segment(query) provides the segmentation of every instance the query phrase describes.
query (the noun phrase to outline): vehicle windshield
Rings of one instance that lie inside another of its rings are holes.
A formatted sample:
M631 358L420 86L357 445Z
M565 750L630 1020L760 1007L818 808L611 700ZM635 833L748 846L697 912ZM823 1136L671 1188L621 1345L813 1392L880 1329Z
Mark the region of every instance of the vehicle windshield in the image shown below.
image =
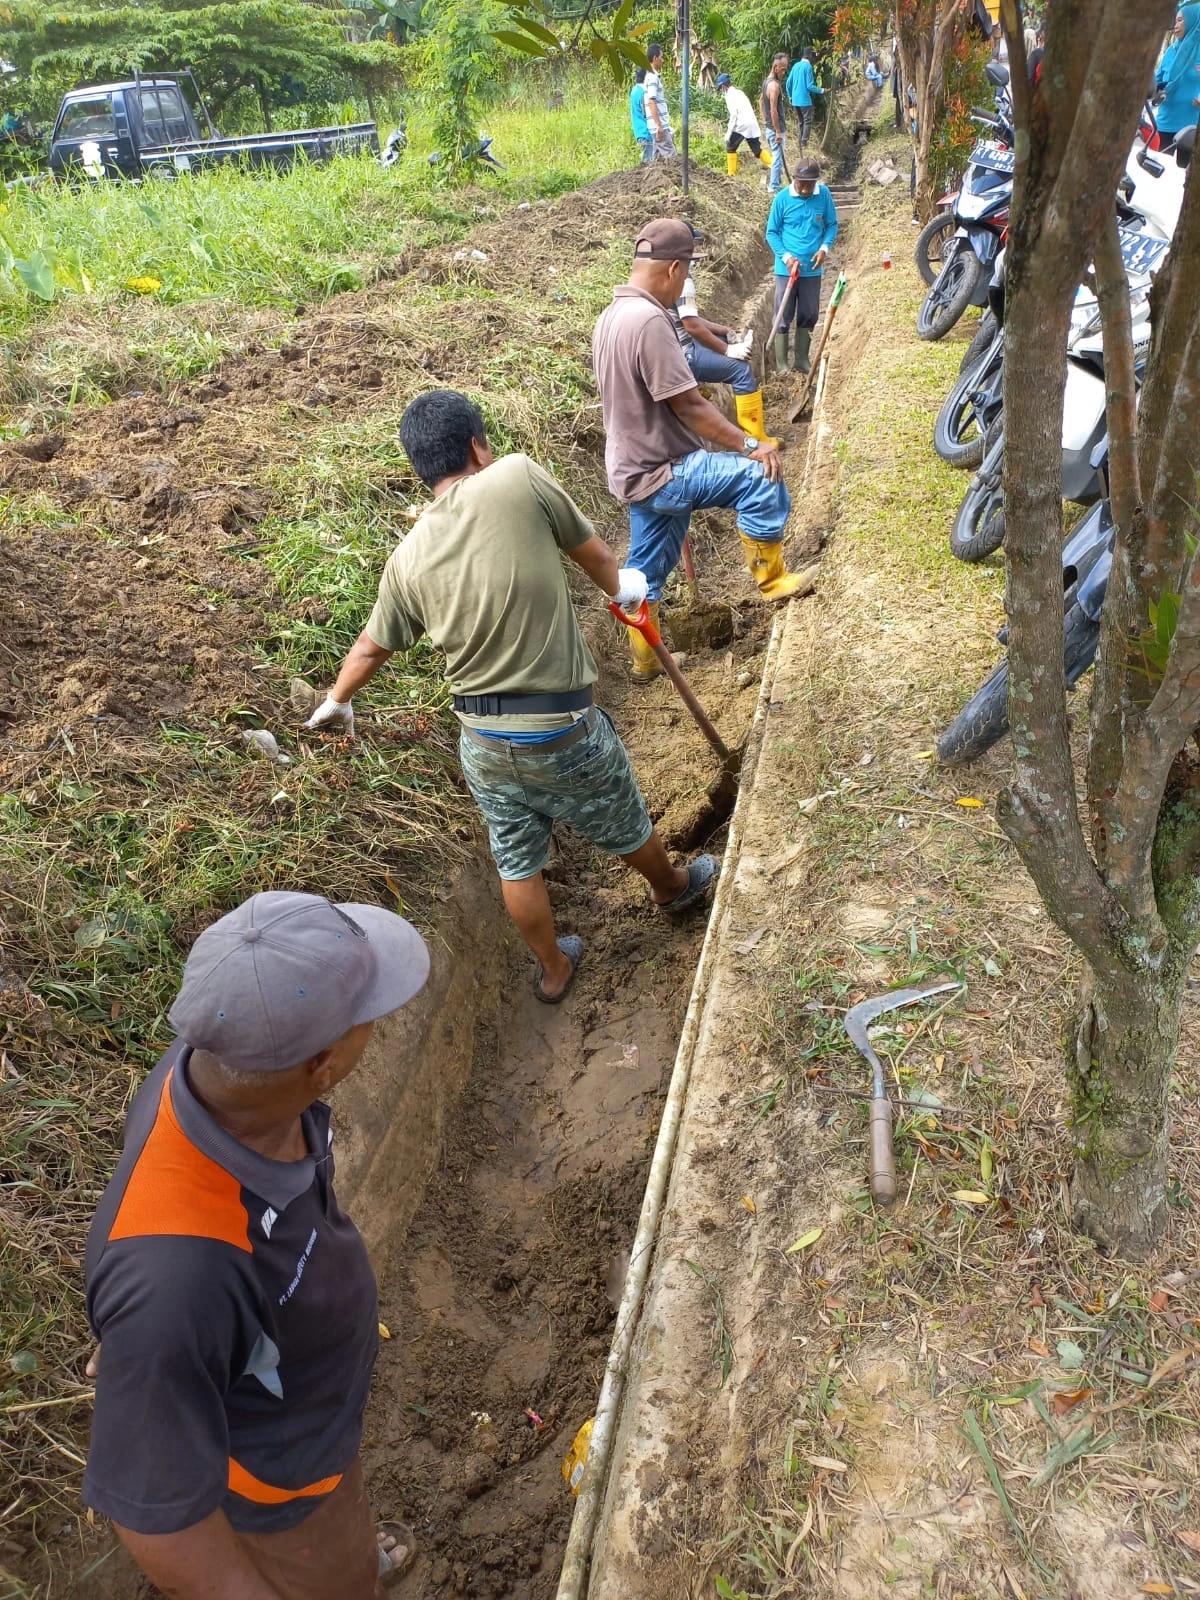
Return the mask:
M62 139L81 140L114 137L116 132L112 101L107 98L71 102L64 111L58 137Z
M140 91L140 102L145 136L150 142L166 144L189 140L192 136L180 93L174 85L144 86Z

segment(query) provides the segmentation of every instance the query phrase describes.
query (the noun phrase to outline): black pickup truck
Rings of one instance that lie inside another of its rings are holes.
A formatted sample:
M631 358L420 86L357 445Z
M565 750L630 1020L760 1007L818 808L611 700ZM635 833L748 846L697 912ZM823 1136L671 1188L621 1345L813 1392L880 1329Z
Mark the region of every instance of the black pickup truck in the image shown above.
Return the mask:
M219 137L190 71L137 75L129 81L78 87L64 97L51 136L50 169L58 177L135 178L153 175L170 176L228 162L251 167L289 168L299 158L322 163L338 155L380 151L375 122L228 138Z

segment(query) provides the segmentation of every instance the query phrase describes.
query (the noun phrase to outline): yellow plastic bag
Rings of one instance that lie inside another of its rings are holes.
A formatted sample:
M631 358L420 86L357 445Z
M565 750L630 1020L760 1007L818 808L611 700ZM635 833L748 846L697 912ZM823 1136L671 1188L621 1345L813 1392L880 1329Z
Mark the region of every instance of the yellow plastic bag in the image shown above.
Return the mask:
M571 1449L563 1460L561 1470L564 1478L573 1494L578 1497L588 1454L595 1417L589 1419L581 1426L574 1439Z

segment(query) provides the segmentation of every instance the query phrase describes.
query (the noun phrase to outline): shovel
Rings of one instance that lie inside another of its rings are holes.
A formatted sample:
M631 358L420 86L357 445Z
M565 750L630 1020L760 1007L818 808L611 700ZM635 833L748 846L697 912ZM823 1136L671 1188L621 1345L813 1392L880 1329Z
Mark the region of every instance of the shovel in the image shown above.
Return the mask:
M765 384L767 375L766 368L768 352L772 349L776 333L778 332L795 288L799 273L798 266L792 268L789 273L787 286L781 299L779 307L775 313L773 321L762 350L762 380Z
M808 406L822 357L838 307L845 292L847 280L844 273L839 273L828 308L825 320L815 354L812 358L810 372L804 375L798 397L789 414L789 422L798 422Z
M740 752L731 752L704 711L691 687L671 654L663 643L661 636L650 615L647 601L643 600L634 614L628 614L614 601L609 601L609 609L622 623L640 632L653 651L707 740L722 759L725 769L735 775L740 761Z
M846 1035L871 1066L873 1074L869 1126L870 1187L873 1199L882 1206L891 1205L896 1198L897 1188L892 1133L892 1117L882 1064L868 1039L868 1028L879 1016L963 986L956 980L926 989L910 988L895 990L861 1002L848 1010L844 1019Z

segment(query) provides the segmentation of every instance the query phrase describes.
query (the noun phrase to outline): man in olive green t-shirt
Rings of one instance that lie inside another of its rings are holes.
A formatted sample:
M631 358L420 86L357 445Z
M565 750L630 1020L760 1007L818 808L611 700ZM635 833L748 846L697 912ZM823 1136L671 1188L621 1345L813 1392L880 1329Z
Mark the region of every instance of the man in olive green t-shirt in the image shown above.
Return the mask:
M309 720L309 727L353 732L352 697L396 651L408 651L424 633L443 649L460 732L460 753L465 777L486 821L507 908L537 960L536 997L551 1004L565 997L584 947L576 935L557 938L543 875L555 820L570 825L597 846L625 859L648 879L653 905L675 912L701 901L717 872L715 858L701 855L686 868L673 865L650 820L623 746L606 715L592 704L597 669L575 617L561 556L564 552L608 595L632 609L646 596L645 578L633 569L619 571L612 552L553 478L523 454L494 461L478 407L454 391L438 390L414 399L401 418L400 437L414 470L435 498L385 565L375 607L327 698Z

